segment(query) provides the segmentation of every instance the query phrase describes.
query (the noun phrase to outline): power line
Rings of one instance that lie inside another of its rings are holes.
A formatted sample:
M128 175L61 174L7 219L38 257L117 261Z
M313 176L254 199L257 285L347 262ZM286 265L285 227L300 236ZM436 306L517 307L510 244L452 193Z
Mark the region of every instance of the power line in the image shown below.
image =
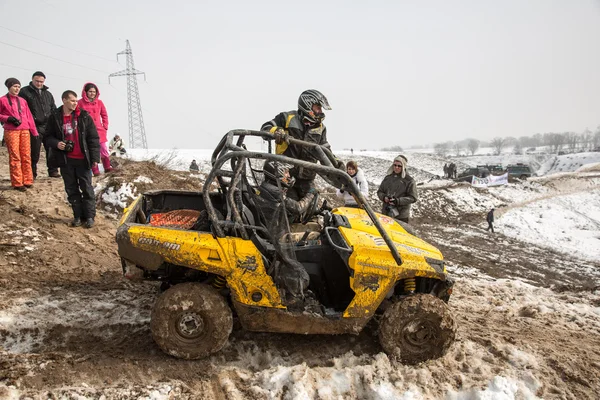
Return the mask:
M84 66L79 64L69 62L69 61L62 60L58 58L46 55L33 51L17 46L4 42L0 41L0 44L2 44L28 52L34 54L41 56L61 62L72 65L82 68L91 70L103 73L104 74L109 74L109 72L89 67Z
M4 29L17 34L30 38L40 41L44 43L52 45L68 50L74 51L81 54L93 57L114 63L117 61L106 58L92 54L81 51L74 49L61 45L47 41L43 39L37 38L33 36L19 32L15 30L2 26L0 26L0 28Z
M84 79L70 77L54 74L50 72L47 72L47 75L54 77L58 77L68 79L79 81L83 81ZM3 63L0 63L0 65L7 67L19 69L24 70L31 72L31 71L35 71L35 69L20 67Z

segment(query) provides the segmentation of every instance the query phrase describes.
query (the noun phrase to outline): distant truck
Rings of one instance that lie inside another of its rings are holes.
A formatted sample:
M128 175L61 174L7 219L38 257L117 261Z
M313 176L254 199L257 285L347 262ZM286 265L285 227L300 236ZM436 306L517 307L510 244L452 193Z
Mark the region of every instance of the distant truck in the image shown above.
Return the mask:
M483 166L474 167L468 168L462 171L454 181L463 182L461 181L470 182L473 176L479 177L480 178L484 178L490 175L490 171L487 167Z
M533 171L529 165L521 163L510 165L507 166L507 171L509 175L509 178L516 177L523 180L528 178L533 175Z
M491 174L496 175L501 175L505 173L506 171L503 167L503 166L498 164L494 165L491 165L487 164L485 165L478 165L477 168L480 168L487 169Z

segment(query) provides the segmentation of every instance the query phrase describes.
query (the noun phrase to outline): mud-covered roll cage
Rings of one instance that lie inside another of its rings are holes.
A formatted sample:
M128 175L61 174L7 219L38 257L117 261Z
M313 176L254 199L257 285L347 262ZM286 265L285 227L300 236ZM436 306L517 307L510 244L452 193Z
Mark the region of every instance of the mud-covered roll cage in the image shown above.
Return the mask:
M381 224L375 213L356 184L347 173L334 167L336 159L328 148L314 143L289 138L289 144L310 148L320 164L291 158L283 155L247 150L243 143L247 136L259 137L270 143L275 138L268 132L238 129L230 131L223 137L212 154L211 161L212 167L203 187L203 199L216 236L221 237L226 237L224 229L232 225L241 232L242 238L248 240L249 236L246 229L252 229L257 227L244 223L241 212L234 198L235 192L231 187L238 187L242 192L242 177L245 173L244 168L247 159L257 159L272 160L314 171L334 187L339 188L343 184L352 193L360 207L365 210L372 222L387 245L399 267L402 263L401 256L390 237ZM220 189L227 202L228 208L231 212L232 221L220 220L209 196L211 183L216 179ZM225 163L231 159L231 170L226 170L222 168ZM222 178L230 178L229 184ZM237 141L233 144L236 137Z

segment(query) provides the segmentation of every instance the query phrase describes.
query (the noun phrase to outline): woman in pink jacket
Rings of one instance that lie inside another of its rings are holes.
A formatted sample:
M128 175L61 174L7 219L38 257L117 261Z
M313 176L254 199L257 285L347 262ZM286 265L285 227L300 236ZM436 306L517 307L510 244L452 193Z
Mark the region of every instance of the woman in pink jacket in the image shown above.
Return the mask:
M4 96L0 97L0 121L4 127L4 137L9 155L9 167L11 179L11 186L15 189L21 191L25 191L33 185L33 175L31 162L30 133L37 138L38 134L34 120L26 101L18 96L21 86L19 81L15 78L9 78L4 82L9 92Z
M84 85L81 98L78 102L79 107L87 111L91 116L96 126L100 141L100 154L103 167L106 173L112 170L109 152L107 146L107 131L109 122L107 112L103 102L99 98L100 93L98 87L93 83L89 82ZM97 166L92 168L94 176L100 175L100 172Z

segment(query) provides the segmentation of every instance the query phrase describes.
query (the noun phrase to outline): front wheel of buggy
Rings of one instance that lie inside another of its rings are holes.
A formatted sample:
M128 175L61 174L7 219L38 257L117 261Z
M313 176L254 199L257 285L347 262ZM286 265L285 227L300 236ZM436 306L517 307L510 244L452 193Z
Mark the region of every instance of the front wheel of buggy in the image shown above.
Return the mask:
M227 342L233 326L233 320L232 313L225 299L213 288L207 285L198 283L183 283L172 286L159 297L152 312L151 321L151 330L153 338L161 349L172 356L185 359L198 359L206 357L224 347Z
M445 354L455 339L456 331L456 324L446 303L441 299L429 294L417 294L405 298L395 303L386 310L381 321L379 329L379 338L382 348L388 355L396 357L406 364L414 364L431 359L438 358Z

